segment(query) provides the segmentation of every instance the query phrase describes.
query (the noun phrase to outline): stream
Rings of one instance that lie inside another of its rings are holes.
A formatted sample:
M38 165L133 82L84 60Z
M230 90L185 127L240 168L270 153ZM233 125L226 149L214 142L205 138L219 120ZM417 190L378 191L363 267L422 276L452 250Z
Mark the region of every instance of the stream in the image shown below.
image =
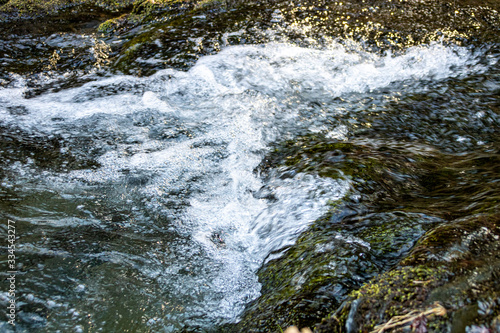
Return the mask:
M186 68L170 67L150 70L168 56L154 52L141 58L149 75L131 75L102 68L92 72L70 70L37 76L5 72L0 90L1 218L16 222L17 289L18 321L15 332L159 332L208 331L240 319L247 305L262 294L257 271L264 265L279 258L297 239L335 206L341 207L336 219L353 212L343 204L364 205L358 178L340 170L336 178L319 173L313 157L303 157L300 168L292 163L264 165L271 154L279 150L280 144L314 136L337 142L377 142L425 157L441 153L450 156L497 156L500 121L498 94L500 84L498 43L466 45L435 41L408 47L396 52L374 50L359 41L343 42L322 34L298 41L285 37L279 27L262 30L228 31L224 37L246 42L231 42L188 62ZM405 210L421 225L445 222L446 213L418 208ZM70 33L52 42L69 48L92 41L85 36ZM492 162L493 174L473 179L496 186L499 166ZM360 237L344 235L345 239L370 250L370 245ZM4 290L0 295L2 318L9 298ZM470 199L479 205L498 191ZM0 331L14 332L8 322L1 321ZM467 191L466 181L454 188ZM416 241L425 228L410 236ZM247 41L251 34L264 41ZM273 11L273 20L281 20L279 12ZM39 37L26 35L27 44ZM96 52L86 44L85 52ZM2 254L2 266L8 257Z

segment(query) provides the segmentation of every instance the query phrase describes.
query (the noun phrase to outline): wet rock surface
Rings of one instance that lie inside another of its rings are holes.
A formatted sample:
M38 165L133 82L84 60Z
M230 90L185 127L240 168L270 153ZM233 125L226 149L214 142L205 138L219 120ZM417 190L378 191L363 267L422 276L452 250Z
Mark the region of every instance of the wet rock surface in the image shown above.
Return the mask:
M315 329L319 332L342 332L352 330L366 331L382 327L395 317L411 314L406 322L394 320L391 329L408 329L420 324L424 329L431 332L451 331L456 332L488 330L492 332L498 331L498 319L500 308L498 304L499 291L497 282L499 271L498 241L499 237L499 215L479 215L471 217L452 221L436 228L424 235L406 258L396 267L372 280L350 295L342 307L322 321ZM438 315L428 313L424 323L421 318L424 312L439 303L446 310Z

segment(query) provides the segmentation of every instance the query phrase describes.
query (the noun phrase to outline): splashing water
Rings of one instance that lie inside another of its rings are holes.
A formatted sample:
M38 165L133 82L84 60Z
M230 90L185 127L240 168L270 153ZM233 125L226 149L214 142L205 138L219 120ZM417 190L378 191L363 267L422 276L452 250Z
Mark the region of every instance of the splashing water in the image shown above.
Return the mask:
M25 99L23 80L0 91L0 117L2 126L20 137L36 134L59 141L59 154L95 159L97 167L39 168L34 156L7 162L2 187L16 189L26 195L36 193L45 198L37 202L22 201L12 217L37 230L18 249L27 256L46 253L61 258L78 258L80 263L67 264L66 270L77 270L93 261L99 271L77 275L68 283L77 289L72 295L53 287L63 283L56 275L41 280L47 291L39 293L39 302L58 313L58 322L44 324L61 329L75 325L75 313L91 313L97 327L104 327L105 320L96 306L113 299L115 291L107 286L117 265L124 270L123 283L154 285L153 290L142 289L136 297L149 299L143 318L150 327L171 331L184 326L210 327L216 324L236 320L248 302L258 297L260 287L255 273L269 254L293 243L308 226L327 212L331 201L342 200L351 186L349 179L334 180L303 173L287 174L273 169L265 179L255 171L272 143L310 132L325 132L331 137L346 137L349 129L331 122L340 111L330 106L336 98L355 93L365 93L392 86L411 86L415 89L426 89L421 82L461 76L483 70L476 56L466 48L432 45L410 48L403 55L383 57L367 53L350 53L335 43L321 50L276 43L263 45L226 47L220 54L203 57L188 71L163 70L147 78L114 76L69 89ZM85 226L116 236L84 245L57 243L57 236L68 228L78 231Z

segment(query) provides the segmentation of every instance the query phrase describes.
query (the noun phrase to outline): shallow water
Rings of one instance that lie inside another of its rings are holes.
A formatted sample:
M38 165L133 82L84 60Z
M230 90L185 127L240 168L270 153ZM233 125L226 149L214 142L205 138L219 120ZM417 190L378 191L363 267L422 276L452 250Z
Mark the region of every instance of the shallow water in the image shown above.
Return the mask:
M467 151L496 152L499 122L498 107L494 96L498 91L498 54L493 46L478 47L433 43L414 46L396 54L364 51L333 41L307 47L284 41L223 47L219 53L200 57L189 70L163 69L145 78L107 73L103 78L88 73L89 82L30 94L29 80L14 74L0 91L0 117L2 166L0 187L2 218L16 220L18 230L19 331L137 331L172 332L184 328L208 329L238 320L247 304L259 296L261 288L256 273L263 264L272 259L332 208L332 204L358 200L353 178L347 175L334 178L292 167L274 167L261 174L263 161L279 142L317 134L339 141L361 138L374 141L390 137L417 150L441 150L459 154ZM42 85L64 81L62 77L42 78ZM6 292L0 296L2 304L7 300ZM430 218L422 214L422 224Z

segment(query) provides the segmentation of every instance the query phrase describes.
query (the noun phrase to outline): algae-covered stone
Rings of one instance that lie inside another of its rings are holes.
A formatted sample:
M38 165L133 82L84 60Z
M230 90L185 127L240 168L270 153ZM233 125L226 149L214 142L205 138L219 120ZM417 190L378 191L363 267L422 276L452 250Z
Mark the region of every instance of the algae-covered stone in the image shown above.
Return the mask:
M399 266L375 278L358 290L353 292L340 309L328 316L316 327L318 332L368 331L374 329L378 325L384 325L393 329L399 329L417 324L420 317L437 304L445 309L446 315L427 315L424 328L430 332L461 332L482 326L486 329L496 329L497 317L500 313L500 288L497 282L500 271L500 259L498 255L500 248L500 219L498 215L478 215L439 226L426 234L418 243L407 258L402 261ZM407 321L397 321L403 317L411 319Z
M262 284L261 297L248 307L242 320L234 330L239 332L248 331L259 331L279 332L279 328L295 325L301 327L312 327L323 316L337 308L351 290L356 289L371 278L385 270L407 253L420 236L434 224L443 220L419 214L408 214L400 212L369 214L365 216L350 216L337 223L329 221L318 221L300 237L296 244L289 248L280 258L269 261L258 272L259 280Z
M236 2L231 4L231 10L224 10L228 3L218 5L215 3L210 6L198 6L194 3L173 4L169 7L153 9L139 9L132 14L142 22L144 29L138 31L125 43L116 57L112 67L122 73L133 74L149 75L163 68L176 68L184 70L189 69L200 57L218 52L224 47L237 44L265 42L260 35L248 31L261 23L267 14L265 4L243 3Z
M350 221L346 219L340 223L338 228L345 233L351 234L361 239L370 244L370 249L375 256L388 267L396 263L408 252L425 232L440 223L444 222L442 219L435 217L422 214L394 211L395 212L374 213L364 216L360 216Z
M130 15L126 14L121 15L121 16L107 20L101 24L99 26L97 30L101 33L108 33L116 31L120 28L128 23L129 23L129 16Z
M336 307L348 291L379 272L379 267L375 263L368 244L354 237L346 237L336 232L332 231L323 233L306 233L286 252L282 258L272 260L264 265L258 273L259 279L262 284L262 296L255 302L249 306L243 319L234 330L240 332L279 332L279 329L293 325L304 327L314 324L319 316L325 315Z

